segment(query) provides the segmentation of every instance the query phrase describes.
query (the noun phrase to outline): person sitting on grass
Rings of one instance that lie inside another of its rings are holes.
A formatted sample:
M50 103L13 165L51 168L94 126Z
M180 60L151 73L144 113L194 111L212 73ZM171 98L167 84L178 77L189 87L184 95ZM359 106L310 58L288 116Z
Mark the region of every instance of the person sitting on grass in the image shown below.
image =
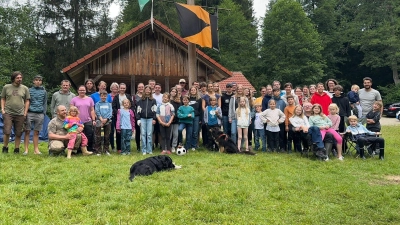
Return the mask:
M83 155L89 155L93 154L93 152L87 151L87 146L88 140L85 134L84 133L79 131L78 128L84 128L83 124L78 116L79 112L78 108L74 106L70 106L70 108L67 116L64 121L64 128L67 129L68 133L71 137L69 140L67 148L68 148L67 158L70 159L72 151L74 148L77 134L80 133L82 141L81 142L81 148Z
M370 131L360 123L358 123L358 121L357 117L353 115L349 117L349 120L350 126L347 127L346 131L347 133L351 133L356 140L360 150L360 157L361 159L365 159L364 154L364 148L365 144L369 143L374 144L374 145L379 144L379 159L382 160L384 159L384 144L385 142L383 138L375 136L381 134L378 132L374 132Z

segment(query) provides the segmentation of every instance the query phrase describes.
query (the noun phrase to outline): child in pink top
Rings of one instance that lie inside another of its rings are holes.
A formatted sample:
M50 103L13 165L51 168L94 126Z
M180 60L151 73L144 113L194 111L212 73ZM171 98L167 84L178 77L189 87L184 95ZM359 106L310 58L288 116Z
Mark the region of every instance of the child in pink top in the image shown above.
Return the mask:
M86 145L87 147L88 140L84 133L82 132L84 127L84 126L79 117L79 111L77 107L73 106L71 106L69 110L68 115L65 120L63 125L65 129L67 129L68 133L71 137L69 140L67 148L68 150L67 159L71 158L71 154L74 147L76 141L76 137L78 133L81 135L81 148L83 155L89 155L93 153L88 151L87 150ZM79 128L81 128L80 132Z
M328 108L329 112L329 115L327 116L332 122L332 126L330 127L336 131L340 130L339 129L339 126L341 118L340 119L339 113L339 109L337 105L338 104L333 103L331 104L330 104Z

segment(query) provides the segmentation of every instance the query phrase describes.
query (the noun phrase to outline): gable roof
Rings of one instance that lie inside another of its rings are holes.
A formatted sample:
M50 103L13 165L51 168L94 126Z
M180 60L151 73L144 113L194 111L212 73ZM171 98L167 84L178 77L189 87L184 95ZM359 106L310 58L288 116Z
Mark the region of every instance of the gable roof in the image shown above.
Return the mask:
M106 52L110 51L114 48L138 33L150 27L151 25L151 20L149 19L141 24L122 35L118 37L88 54L69 65L61 70L62 73L67 73L73 70L82 65L85 65L90 62L94 60ZM229 77L232 76L232 72L210 57L200 50L196 48L196 53L199 58L210 63L211 64L222 72ZM182 38L177 34L159 21L154 18L154 27L160 29L173 36L173 37L179 44L187 47L189 42Z
M219 82L219 86L222 91L225 91L226 89L226 84L231 83L236 83L237 85L241 85L245 88L251 88L249 89L255 91L255 89L252 85L247 79L242 72L233 72L233 73L232 77L230 77L224 80Z

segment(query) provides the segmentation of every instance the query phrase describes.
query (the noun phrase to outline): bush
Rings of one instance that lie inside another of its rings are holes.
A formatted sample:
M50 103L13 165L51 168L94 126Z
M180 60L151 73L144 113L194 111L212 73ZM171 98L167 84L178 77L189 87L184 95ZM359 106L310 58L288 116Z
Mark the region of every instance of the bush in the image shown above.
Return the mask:
M400 84L390 84L386 86L378 86L378 88L381 93L384 105L385 104L393 103L397 102L400 102Z

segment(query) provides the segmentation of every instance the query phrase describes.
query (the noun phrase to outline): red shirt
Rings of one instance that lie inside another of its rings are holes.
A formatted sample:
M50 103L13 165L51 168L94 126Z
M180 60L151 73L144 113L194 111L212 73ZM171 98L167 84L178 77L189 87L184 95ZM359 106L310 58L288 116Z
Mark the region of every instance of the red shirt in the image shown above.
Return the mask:
M323 113L326 115L329 115L329 106L332 102L331 98L330 97L326 92L322 92L322 94L321 94L317 92L312 96L310 103L314 105L316 103L321 105Z

